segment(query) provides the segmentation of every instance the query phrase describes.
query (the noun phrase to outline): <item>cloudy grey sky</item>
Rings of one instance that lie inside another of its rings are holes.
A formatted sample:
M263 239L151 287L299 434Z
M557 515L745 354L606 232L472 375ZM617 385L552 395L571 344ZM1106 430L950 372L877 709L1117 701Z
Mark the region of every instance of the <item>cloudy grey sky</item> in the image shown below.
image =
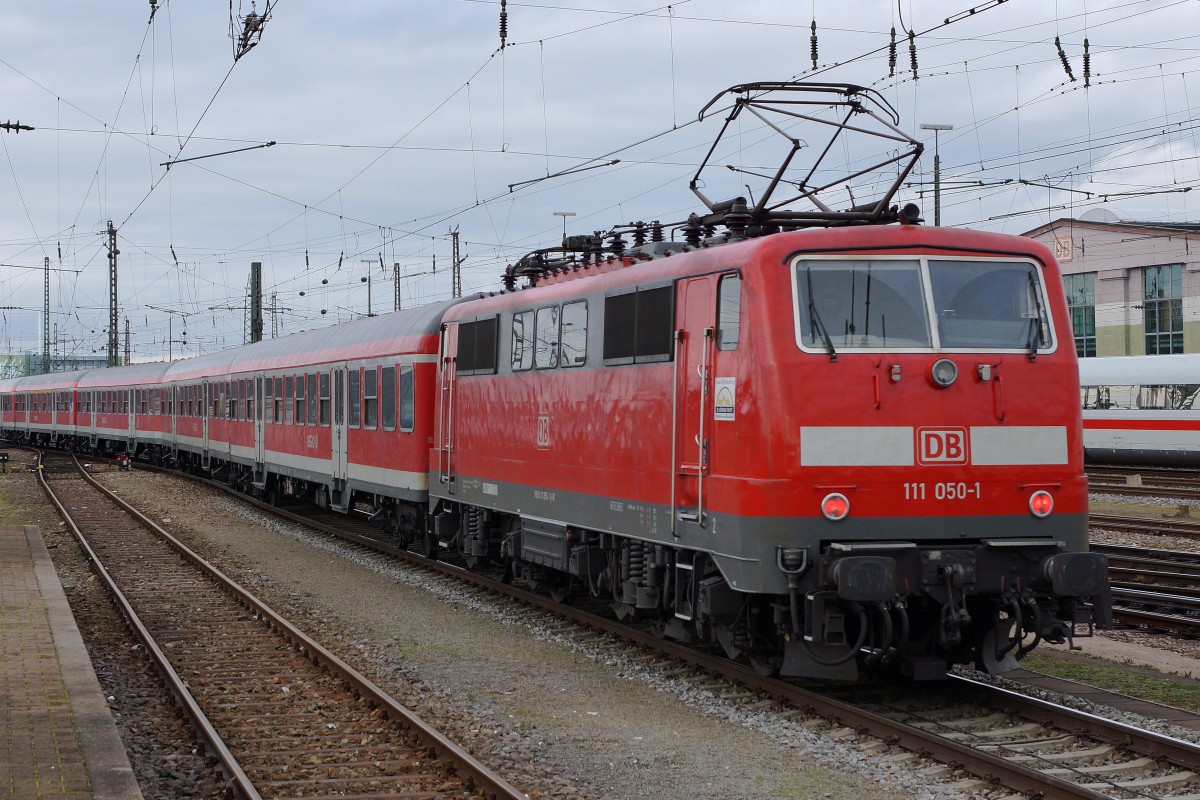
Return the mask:
M696 112L723 89L742 82L805 79L869 85L896 108L903 128L929 148L898 199L919 203L931 223L933 134L920 123L953 124L939 139L944 181L942 224L1020 233L1053 218L1104 207L1127 219L1200 222L1199 160L1200 0L1008 0L1004 2L717 0L549 0L543 3L509 2L507 47L499 51L499 0L276 0L259 44L235 62L227 3L159 0L154 18L146 1L57 0L0 7L0 119L32 125L36 131L0 132L0 306L0 353L39 351L43 258L52 259L52 314L63 354L103 350L107 315L106 222L118 228L121 316L130 318L135 359L157 361L241 343L249 262L264 262L264 295L275 296L280 334L345 320L367 311L366 275L371 274L374 311L392 309L392 265L399 264L405 306L450 296L451 229L461 234L465 291L496 290L503 265L560 239L565 210L569 233L584 233L639 219L681 220L699 205L687 184L722 122L722 114L696 123ZM716 160L754 172L773 168L769 134L743 119L723 142ZM705 193L717 200L763 186L751 173L706 172ZM858 168L887 149L854 143L834 149L836 165ZM621 163L510 188L602 157ZM797 166L824 144L821 131L792 128L807 144ZM819 68L813 69L810 25L816 19ZM860 203L876 184L866 176L854 188ZM891 28L897 29L897 64L889 68ZM912 71L908 31L915 31L917 72ZM1054 43L1057 35L1075 81L1069 78ZM250 12L250 0L233 0L234 14ZM257 147L173 165L164 162ZM1085 88L1084 39L1091 57Z

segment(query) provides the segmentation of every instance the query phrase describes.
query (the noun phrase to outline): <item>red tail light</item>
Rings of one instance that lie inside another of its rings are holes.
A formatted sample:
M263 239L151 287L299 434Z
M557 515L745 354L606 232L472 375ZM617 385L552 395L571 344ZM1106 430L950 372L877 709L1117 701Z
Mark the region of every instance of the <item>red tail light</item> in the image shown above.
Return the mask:
M849 501L845 496L839 493L831 493L824 498L821 503L821 511L826 518L832 521L837 521L843 519L848 515L850 506Z
M1043 490L1039 490L1030 495L1029 505L1031 512L1035 516L1041 518L1049 516L1053 510L1054 502L1053 496Z

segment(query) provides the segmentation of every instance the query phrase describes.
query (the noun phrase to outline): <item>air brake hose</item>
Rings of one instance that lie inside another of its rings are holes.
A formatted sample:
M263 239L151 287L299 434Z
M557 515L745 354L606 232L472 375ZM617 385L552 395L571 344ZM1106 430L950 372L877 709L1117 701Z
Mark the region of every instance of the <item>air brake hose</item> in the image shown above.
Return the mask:
M812 661L821 666L831 667L839 666L848 662L854 658L865 643L869 629L867 611L859 605L858 612L860 629L857 641L846 653L831 660L827 660L814 654L804 637L800 637L799 641Z

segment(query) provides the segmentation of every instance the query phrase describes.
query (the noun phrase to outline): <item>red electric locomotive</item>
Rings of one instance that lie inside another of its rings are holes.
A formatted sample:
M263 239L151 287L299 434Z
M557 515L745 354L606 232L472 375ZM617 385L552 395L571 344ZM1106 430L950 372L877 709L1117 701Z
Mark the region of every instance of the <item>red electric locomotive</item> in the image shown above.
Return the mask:
M889 209L885 201L844 213L774 212L767 195L751 208L744 199L709 204L710 214L683 227L689 244L654 242L655 232L637 226L629 251L618 232L603 259L596 240L567 242L562 253L540 252L509 269L508 283L527 278L530 287L452 307L443 322L437 446L431 454L430 487L436 506L428 544L451 542L472 563L491 562L563 596L575 591L610 597L620 614L647 618L667 636L712 641L764 668L790 675L851 678L865 665L895 663L915 678L939 677L950 663L973 660L989 671L1004 671L1040 639L1061 642L1075 635L1077 623L1107 622L1107 564L1087 549L1087 487L1083 471L1076 360L1060 277L1052 256L1038 243L1018 237L917 226L915 208ZM737 109L755 106L760 91L790 86L740 86ZM821 87L844 93L855 113L866 113L855 87Z

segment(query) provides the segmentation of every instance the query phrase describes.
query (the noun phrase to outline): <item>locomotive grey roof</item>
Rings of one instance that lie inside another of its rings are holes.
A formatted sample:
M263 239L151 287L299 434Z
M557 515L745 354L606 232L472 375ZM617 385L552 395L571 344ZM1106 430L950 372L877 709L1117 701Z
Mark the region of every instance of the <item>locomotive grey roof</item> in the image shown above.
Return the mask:
M1200 354L1174 354L1168 355L1105 357L1097 358L1083 358L1079 360L1081 386L1148 386L1182 384L1200 384Z

